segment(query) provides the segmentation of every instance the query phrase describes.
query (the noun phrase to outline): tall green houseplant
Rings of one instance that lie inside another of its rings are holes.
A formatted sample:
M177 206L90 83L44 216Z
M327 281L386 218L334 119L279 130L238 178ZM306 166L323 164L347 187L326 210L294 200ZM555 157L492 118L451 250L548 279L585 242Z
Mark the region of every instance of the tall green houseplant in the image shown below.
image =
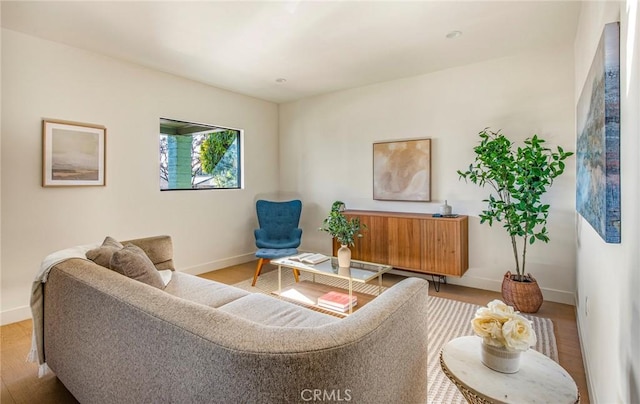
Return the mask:
M515 263L518 281L526 281L525 273L527 246L538 240L547 243L549 239L546 225L550 206L542 202L541 198L556 177L564 173L565 165L564 160L571 156L573 152L565 152L559 145L555 150L545 147L545 141L536 135L524 141L524 146L518 147L498 130L494 132L486 128L479 133L480 144L474 148L475 160L466 171L457 171L460 178L482 187L488 186L492 188L492 193L482 201L487 203L487 209L480 214L481 224L486 222L491 226L494 221L501 222L510 236ZM518 250L518 240L523 249L520 256Z

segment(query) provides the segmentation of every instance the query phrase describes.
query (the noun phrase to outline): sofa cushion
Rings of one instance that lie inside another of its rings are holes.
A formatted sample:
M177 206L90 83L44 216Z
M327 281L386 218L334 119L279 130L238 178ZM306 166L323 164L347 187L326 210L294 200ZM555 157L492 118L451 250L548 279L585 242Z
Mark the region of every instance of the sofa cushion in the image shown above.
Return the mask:
M109 268L112 256L115 252L120 250L124 247L121 243L109 236L107 236L100 247L90 250L86 253L86 257L97 264L104 267Z
M238 288L210 280L177 271L173 273L171 281L163 291L180 298L215 308L219 307L249 294L250 293Z
M337 317L313 311L304 307L289 303L270 296L254 293L233 301L223 306L219 307L220 310L263 325L281 327L315 327L340 321Z
M111 269L128 277L161 289L165 288L163 280L157 269L142 249L132 244L128 244L118 251L114 252L111 258L110 265Z
M155 265L158 270L164 270L168 269L175 270L175 266L173 260L173 245L171 237L166 235L162 236L156 236L125 241L121 242L124 244L133 244L141 248Z

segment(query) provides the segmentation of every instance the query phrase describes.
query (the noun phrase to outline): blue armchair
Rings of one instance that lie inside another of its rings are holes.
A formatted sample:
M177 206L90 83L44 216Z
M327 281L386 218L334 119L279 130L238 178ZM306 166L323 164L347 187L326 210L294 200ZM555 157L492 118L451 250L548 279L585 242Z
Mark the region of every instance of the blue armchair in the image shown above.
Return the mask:
M295 200L284 202L278 202L259 200L255 203L260 229L255 229L254 233L258 250L255 256L259 258L252 285L254 286L265 262L275 259L291 255L297 254L297 247L301 244L302 229L298 227L302 208L302 204L300 200ZM296 282L298 281L298 272L294 271Z

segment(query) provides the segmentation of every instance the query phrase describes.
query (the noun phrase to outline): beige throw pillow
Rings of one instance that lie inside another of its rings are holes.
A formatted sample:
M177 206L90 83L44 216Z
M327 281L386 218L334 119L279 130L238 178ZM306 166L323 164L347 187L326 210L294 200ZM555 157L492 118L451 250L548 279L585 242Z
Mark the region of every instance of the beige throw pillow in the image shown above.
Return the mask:
M152 262L141 248L128 243L125 247L114 253L111 258L110 265L111 269L128 277L155 287L160 289L164 289L165 285L160 274L157 270Z
M121 250L124 246L119 242L111 237L107 236L100 247L90 250L86 253L86 257L94 262L98 265L108 268L110 267L110 262L113 254L117 251Z

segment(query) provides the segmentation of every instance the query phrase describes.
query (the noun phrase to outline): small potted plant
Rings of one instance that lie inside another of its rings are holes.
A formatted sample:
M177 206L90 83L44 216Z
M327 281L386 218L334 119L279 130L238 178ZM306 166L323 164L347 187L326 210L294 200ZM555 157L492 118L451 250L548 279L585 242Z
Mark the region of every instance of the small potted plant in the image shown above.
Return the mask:
M555 179L564 172L565 166L564 160L574 153L565 151L560 147L553 151L545 146L545 141L536 135L525 140L523 146L514 148L514 143L502 134L499 129L496 133L486 128L479 133L480 144L474 148L475 160L466 171L457 171L460 177L482 187L489 185L493 192L483 202L487 202L487 208L479 216L482 223L488 223L490 227L494 222L502 222L511 239L511 243L515 264L515 275L508 271L503 278L502 289L503 298L507 304L512 305L519 311L531 313L537 312L543 301L542 293L535 279L525 271L527 246L537 241L548 242L549 238L546 226L550 205L542 202L541 198ZM520 255L517 247L520 241L522 250Z
M356 239L362 237L361 230L366 229L366 226L360 222L360 218L355 218L347 219L343 213L345 205L343 201L335 201L332 206L331 210L328 217L324 219L323 223L319 230L327 232L338 241L341 245L338 251L338 263L339 267L350 267L351 253L349 247L354 245Z

